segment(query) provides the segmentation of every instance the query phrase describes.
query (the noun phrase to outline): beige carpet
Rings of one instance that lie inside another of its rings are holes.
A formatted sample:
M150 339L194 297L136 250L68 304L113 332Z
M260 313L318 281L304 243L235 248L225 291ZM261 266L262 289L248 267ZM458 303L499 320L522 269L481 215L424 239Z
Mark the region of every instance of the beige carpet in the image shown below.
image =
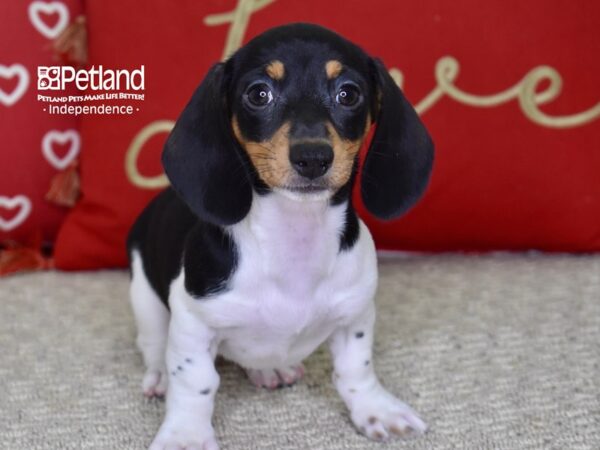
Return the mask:
M223 379L217 400L214 424L223 449L552 449L600 449L600 256L526 255L472 256L447 255L382 261L378 306L379 313L375 357L376 368L384 384L418 410L431 427L424 437L387 444L372 444L355 432L330 382L330 359L323 348L306 361L308 373L304 381L295 387L271 393L251 387L238 367L222 361L217 365ZM124 271L92 273L40 273L0 279L0 448L5 449L141 449L148 445L162 417L164 402L144 400L139 387L143 366L134 346L134 326L127 299L128 276Z

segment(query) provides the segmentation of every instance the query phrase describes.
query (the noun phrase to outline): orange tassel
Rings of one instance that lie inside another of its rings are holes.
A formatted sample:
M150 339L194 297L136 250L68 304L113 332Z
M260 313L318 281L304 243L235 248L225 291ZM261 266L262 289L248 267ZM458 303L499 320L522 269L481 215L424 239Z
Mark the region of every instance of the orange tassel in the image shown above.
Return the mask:
M87 42L87 33L86 20L85 16L80 15L56 38L52 45L57 59L61 60L62 63L72 65L76 67L82 67L86 65L88 57L87 52L88 47Z
M41 249L40 236L35 236L30 243L25 245L17 243L13 241L5 241L0 248L0 276L22 271L43 270L48 269L53 267L53 260L45 256Z
M56 204L60 206L73 207L79 198L80 181L76 162L72 162L64 171L58 173L52 178L49 190L45 197L47 201Z

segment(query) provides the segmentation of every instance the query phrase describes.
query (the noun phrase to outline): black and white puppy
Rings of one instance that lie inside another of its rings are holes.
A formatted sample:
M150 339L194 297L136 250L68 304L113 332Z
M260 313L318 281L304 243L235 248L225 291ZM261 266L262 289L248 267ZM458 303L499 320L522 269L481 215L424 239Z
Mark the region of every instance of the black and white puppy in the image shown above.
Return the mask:
M373 122L377 127L361 173L361 196L368 210L382 219L396 218L416 202L426 188L433 162L433 144L424 126L382 64L339 35L315 25L293 24L269 30L211 69L176 122L163 151L163 165L172 187L163 192L145 209L131 230L128 242L132 273L131 298L139 332L137 341L147 367L142 388L147 396L166 394L166 415L150 449L218 449L211 420L219 378L213 362L218 354L242 366L254 384L268 388L292 384L303 375L302 361L326 341L333 357L333 381L358 430L376 440L425 430L426 425L410 408L387 391L376 378L372 361L377 275L376 251L370 233L353 209L350 193L357 173L359 147Z

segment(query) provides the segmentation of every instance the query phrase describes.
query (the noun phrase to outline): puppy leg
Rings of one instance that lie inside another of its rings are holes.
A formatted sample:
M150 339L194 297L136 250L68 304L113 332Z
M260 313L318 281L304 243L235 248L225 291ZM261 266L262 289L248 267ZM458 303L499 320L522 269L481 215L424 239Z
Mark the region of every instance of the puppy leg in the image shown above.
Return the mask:
M150 285L143 270L141 259L138 252L134 251L132 255L132 279L130 287L130 299L138 329L137 342L138 347L142 353L146 369L142 382L142 389L146 397L163 396L167 388L167 380L165 364L165 354L169 315L168 311Z
M214 360L216 353L215 333L207 327L181 303L172 300L170 304L171 308L171 318L166 356L169 381L169 387L166 398L166 414L162 424L149 450L189 450L193 449L210 450L218 449L211 421L214 405L214 399L220 380L214 366Z
M392 435L403 436L426 431L426 425L409 406L399 400L386 390L379 382L374 371L372 357L373 331L375 316L374 304L372 301L367 311L354 323L350 326L336 330L329 340L329 344L333 359L334 366L333 381L337 390L349 409L352 421L359 430L371 439L380 440L388 440Z

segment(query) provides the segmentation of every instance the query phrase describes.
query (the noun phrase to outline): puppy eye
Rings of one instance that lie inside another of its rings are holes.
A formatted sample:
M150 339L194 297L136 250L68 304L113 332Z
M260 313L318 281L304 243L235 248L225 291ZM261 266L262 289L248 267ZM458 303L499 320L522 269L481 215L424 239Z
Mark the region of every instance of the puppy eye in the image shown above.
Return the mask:
M351 107L356 105L360 99L360 92L357 87L351 84L345 84L340 87L337 93L335 98L337 103L343 106Z
M273 101L273 94L270 87L264 83L259 83L261 84L256 84L250 87L245 94L245 98L250 105L251 106L257 108L263 107L267 105Z

